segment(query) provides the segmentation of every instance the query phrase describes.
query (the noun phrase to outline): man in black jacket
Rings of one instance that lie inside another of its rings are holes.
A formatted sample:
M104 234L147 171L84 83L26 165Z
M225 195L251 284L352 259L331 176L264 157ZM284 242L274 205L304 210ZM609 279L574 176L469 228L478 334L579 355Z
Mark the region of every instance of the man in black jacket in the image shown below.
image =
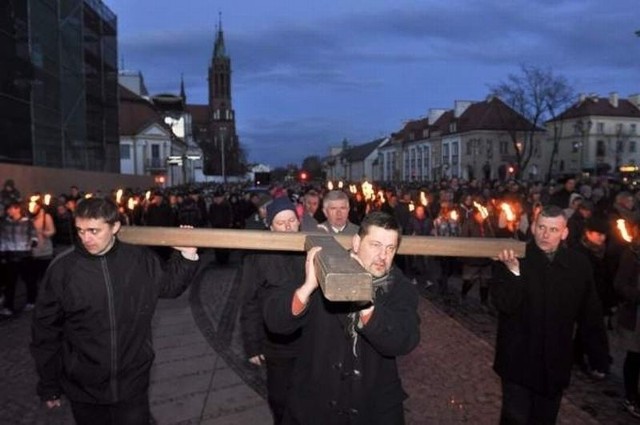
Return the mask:
M269 331L288 335L300 328L302 333L286 410L282 425L404 425L403 401L407 396L402 387L396 366L396 356L407 354L417 346L420 335L417 311L418 297L416 289L392 264L399 243L400 231L398 224L392 216L381 212L374 212L365 217L357 234L353 236L352 254L373 277L373 301L368 303L336 302L327 301L319 290L313 260L320 248L312 248L307 255L305 281L301 286L276 288L267 296L263 311Z
M151 323L158 297L176 297L186 289L198 265L196 248L176 248L181 252L164 265L150 249L118 242L116 235L120 228L117 205L111 200L96 198L81 200L77 207L74 220L79 242L73 249L62 253L52 262L45 275L41 295L37 302L33 319L31 348L39 376L37 392L48 408L60 407L63 393L69 400L77 424L139 425L150 423L148 392L151 365L154 357L151 334Z
M510 249L500 253L491 290L492 299L499 313L494 369L502 379L502 401L501 424L555 424L563 391L569 384L572 362L572 337L577 323L585 349L596 370L608 371L607 340L600 302L595 288L592 268L584 255L565 247L562 243L568 236L567 220L561 208L554 205L545 207L532 224L531 229L534 240L527 245L525 258L519 260Z

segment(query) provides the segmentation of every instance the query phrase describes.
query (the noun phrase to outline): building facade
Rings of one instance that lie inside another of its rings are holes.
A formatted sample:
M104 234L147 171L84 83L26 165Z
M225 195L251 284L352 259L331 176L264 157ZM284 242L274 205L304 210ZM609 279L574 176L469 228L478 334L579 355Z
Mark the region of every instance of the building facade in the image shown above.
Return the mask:
M0 20L0 60L3 64L0 71L0 130L4 136L0 148L0 161L57 168L67 168L119 173L117 53L117 17L101 0L6 0L0 6L2 12Z
M600 97L596 95L580 95L578 101L565 110L557 118L546 122L548 145L557 144L557 152L553 161L553 169L556 174L577 174L581 173L600 174L619 171L621 167L637 167L640 163L640 94L632 95L625 99L620 98L618 93L613 92L607 97Z

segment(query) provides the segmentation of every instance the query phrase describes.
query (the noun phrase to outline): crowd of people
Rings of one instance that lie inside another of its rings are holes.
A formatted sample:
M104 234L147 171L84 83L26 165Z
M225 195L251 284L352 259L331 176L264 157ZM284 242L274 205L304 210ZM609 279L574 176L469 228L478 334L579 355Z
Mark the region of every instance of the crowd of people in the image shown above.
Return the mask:
M94 256L110 254L119 225L249 229L279 232L318 232L353 236L352 256L373 276L375 296L372 303L329 303L319 295L313 259L317 253L253 252L243 255L242 274L245 293L241 322L248 362L266 367L269 403L276 424L319 423L401 424L403 392L395 365L395 356L409 352L418 344L417 290L429 291L444 301L466 303L470 291L477 286L482 310L499 318L494 368L502 380L503 398L501 424L555 423L563 390L568 386L572 366L581 367L595 379L603 379L610 369L609 339L613 331L628 351L623 366L625 389L624 409L640 419L640 328L636 327L640 293L640 192L630 185L607 178L566 177L554 183L447 179L407 185L371 184L277 184L261 190L235 185L207 185L151 190L114 189L111 193L84 193L76 187L52 199L45 194L22 195L11 179L6 181L1 192L0 263L2 270L2 317L36 309L34 327L42 338L34 342L34 352L44 357L39 371L52 382L46 354L52 339L61 337L59 327L52 331L53 319L39 303L41 291L49 307L57 296L48 281L63 262L78 245ZM462 258L395 255L403 236L439 237L514 238L527 243L526 256L520 260L509 250L494 258ZM92 218L113 231L105 234L105 252L91 253L94 242L89 235L98 230L85 222ZM59 396L75 386L40 392L51 408L59 404ZM154 248L161 265L176 262L172 248ZM73 408L77 419L95 413L81 396ZM25 305L15 306L16 284L23 281L28 292ZM215 249L215 262L225 265L229 260L229 250ZM118 401L116 384L100 404ZM450 285L453 276L462 278L461 290L454 294ZM180 248L187 261L198 261L192 249ZM103 198L109 205L86 209ZM114 208L116 219L104 214L106 208ZM176 286L185 290L184 275Z

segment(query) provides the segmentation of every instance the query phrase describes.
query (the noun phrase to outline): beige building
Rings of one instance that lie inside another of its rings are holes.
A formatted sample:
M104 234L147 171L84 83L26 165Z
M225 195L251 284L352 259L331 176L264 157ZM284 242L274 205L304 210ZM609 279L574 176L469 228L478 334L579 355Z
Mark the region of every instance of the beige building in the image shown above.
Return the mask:
M407 182L436 180L441 178L486 179L503 179L515 176L519 162L527 165L520 173L520 178L535 180L543 178L543 172L548 166L549 156L546 152L544 130L536 127L498 98L492 97L484 101L455 101L453 109L431 109L427 117L407 122L401 130L392 134L390 143L380 149L380 164L382 180ZM521 157L529 157L528 161L518 161L516 149L520 149Z
M599 97L595 95L581 95L577 102L560 114L557 118L546 123L548 143L551 147L554 141L558 141L558 152L553 161L553 170L555 174L603 173L618 171L621 166L640 166L640 132L640 93L624 99L619 98L618 94L614 92L607 97Z

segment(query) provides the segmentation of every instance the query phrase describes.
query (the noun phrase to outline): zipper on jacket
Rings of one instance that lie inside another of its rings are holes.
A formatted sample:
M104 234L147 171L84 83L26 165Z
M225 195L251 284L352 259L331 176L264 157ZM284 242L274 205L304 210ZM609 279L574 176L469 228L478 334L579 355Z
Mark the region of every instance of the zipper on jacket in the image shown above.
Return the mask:
M111 363L110 384L113 395L113 400L114 402L118 401L118 382L117 378L118 364L117 352L118 354L117 329L113 289L107 264L107 259L103 256L101 259L101 263L107 292L107 296L109 315L111 346Z

